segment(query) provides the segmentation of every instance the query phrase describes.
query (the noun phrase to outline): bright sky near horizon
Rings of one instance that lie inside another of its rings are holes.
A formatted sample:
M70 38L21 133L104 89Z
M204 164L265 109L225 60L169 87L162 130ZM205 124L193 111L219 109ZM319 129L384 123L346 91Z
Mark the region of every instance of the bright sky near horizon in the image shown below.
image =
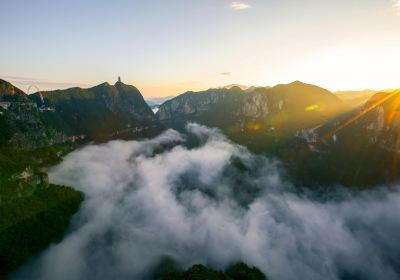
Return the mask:
M198 90L235 83L239 84L265 86L297 80L318 85L331 90L400 88L400 78L398 67L400 63L400 0L247 0L243 1L207 0L112 0L2 0L0 23L2 27L2 39L0 45L0 76L25 90L31 83L35 83L43 90L76 86L89 87L105 81L114 83L119 75L123 82L137 86L145 96L157 96L176 95L188 90Z

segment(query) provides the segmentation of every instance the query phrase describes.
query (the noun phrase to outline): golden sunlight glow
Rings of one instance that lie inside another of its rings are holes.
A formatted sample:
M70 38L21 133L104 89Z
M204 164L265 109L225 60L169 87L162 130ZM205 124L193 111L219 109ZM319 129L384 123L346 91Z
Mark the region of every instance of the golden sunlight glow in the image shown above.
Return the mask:
M320 107L319 105L315 104L314 105L310 105L305 108L305 111L314 111L319 109Z
M332 91L344 89L364 89L368 88L373 89L399 88L398 72L394 70L396 65L400 65L400 53L395 44L382 46L378 44L372 45L368 44L361 48L360 46L340 46L329 49L322 50L305 58L300 60L297 64L291 71L289 80L293 80L298 79L317 84Z
M362 117L366 114L385 102L394 96L400 94L400 90L397 90L393 92L388 94L387 94L381 98L373 102L367 107L360 111L359 113L355 115L350 118L337 128L331 131L323 136L319 139L318 138L317 144L320 144L334 135L336 135L338 132L347 127L354 122ZM398 96L398 100L400 100L400 96Z
M256 122L250 122L252 123L248 123L247 126L248 129L257 131L257 130L261 129L261 124L260 124Z

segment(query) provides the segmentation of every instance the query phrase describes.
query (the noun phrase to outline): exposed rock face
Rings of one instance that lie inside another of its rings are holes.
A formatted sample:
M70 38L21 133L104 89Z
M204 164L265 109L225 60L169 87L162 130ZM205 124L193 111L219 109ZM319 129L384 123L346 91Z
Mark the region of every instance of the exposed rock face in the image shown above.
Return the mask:
M67 136L61 131L57 131L51 127L46 127L42 120L38 109L35 103L29 102L12 102L8 108L3 112L2 117L6 119L7 123L10 124L13 130L13 134L9 140L9 144L15 147L25 149L31 149L50 145L67 141Z
M334 143L351 146L354 141L359 147L376 146L389 151L400 151L400 93L398 90L391 92L380 92L371 97L362 107L353 111L353 113L341 119L318 128L314 132L318 134L318 138L331 131L335 131L334 138Z
M0 103L0 139L1 145L10 145L16 148L29 149L45 146L66 141L66 137L64 133L45 126L41 118L38 108L35 103L29 100L28 96L19 89L6 82L1 80L0 83L0 99L2 100Z
M163 122L186 121L197 121L208 125L245 127L250 123L255 121L259 122L256 127L263 129L275 129L275 126L279 125L285 128L295 127L299 129L312 127L319 124L340 113L347 109L346 105L330 92L321 88L299 82L295 82L287 85L279 85L272 88L254 88L244 91L236 86L229 89L212 89L202 92L195 93L191 92L186 93L174 98L162 104L157 114L158 119Z
M223 88L219 89L211 89L206 91L195 93L197 92L188 92L181 95L172 99L167 101L161 105L157 114L159 120L163 121L172 120L176 118L187 116L200 115L207 112L207 111L212 110L213 106L219 103L222 103L228 99L236 98L243 94L242 89L235 87L228 89Z
M363 110L373 107L373 109L367 113L355 123L355 126L360 126L364 131L369 140L370 143L379 145L387 150L396 151L400 150L399 140L400 128L400 91L395 91L390 93L382 92L384 93L378 93L369 100L362 109Z
M269 107L273 106L273 103L269 100L268 96L264 94L256 93L257 94L252 94L243 98L243 102L241 110L242 114L246 117L257 118L268 115L272 109Z

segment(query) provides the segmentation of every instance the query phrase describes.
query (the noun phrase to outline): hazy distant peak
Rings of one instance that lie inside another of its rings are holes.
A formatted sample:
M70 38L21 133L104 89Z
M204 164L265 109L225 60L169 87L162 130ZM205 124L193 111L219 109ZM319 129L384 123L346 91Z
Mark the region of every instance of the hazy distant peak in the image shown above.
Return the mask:
M240 91L244 90L240 87L238 86L234 86L230 88L229 89L229 90L236 91Z
M242 90L246 90L250 87L249 86L237 84L231 84L227 85L221 88L229 89L236 88L236 87L241 89Z
M287 84L289 86L304 87L309 87L322 88L316 85L307 83L297 80Z
M298 80L296 80L291 83L288 84L297 85L305 85L307 84Z
M346 90L338 91L334 92L334 94L347 103L352 106L356 107L362 105L366 102L373 96L378 93L389 93L394 91L393 89L375 90L366 89L364 90L352 90L344 91Z
M286 84L279 84L269 89L274 90L288 90L292 92L293 93L301 94L302 93L316 93L323 94L321 93L330 94L334 96L333 93L326 89L313 84L310 84L306 83L296 80L296 81Z

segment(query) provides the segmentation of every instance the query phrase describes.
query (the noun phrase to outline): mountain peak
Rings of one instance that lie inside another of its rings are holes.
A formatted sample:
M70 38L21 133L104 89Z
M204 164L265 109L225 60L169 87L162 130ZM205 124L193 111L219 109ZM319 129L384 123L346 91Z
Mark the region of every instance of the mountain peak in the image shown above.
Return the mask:
M241 90L245 90L249 88L249 86L238 84L230 84L225 86L222 88L229 89L236 88L240 88Z
M310 85L308 84L298 80L296 80L293 82L288 84L291 85Z
M116 83L115 82L116 87L118 85L123 85L125 84L121 81L121 77L119 76L118 75L118 79Z

